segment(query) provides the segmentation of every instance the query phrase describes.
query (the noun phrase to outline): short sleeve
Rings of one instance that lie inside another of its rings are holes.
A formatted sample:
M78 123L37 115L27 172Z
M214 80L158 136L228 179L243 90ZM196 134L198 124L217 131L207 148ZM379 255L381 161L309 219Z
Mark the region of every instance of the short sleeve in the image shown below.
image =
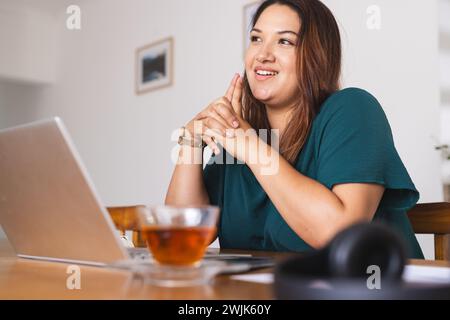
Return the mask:
M210 204L217 206L222 206L223 200L224 173L225 165L221 162L221 158L219 158L213 155L208 162L203 171L203 178L204 182L209 198Z
M322 108L323 115L319 125L320 129L317 157L317 179L330 189L336 184L351 183L373 183L383 185L385 190L380 206L387 206L394 209L406 210L415 205L419 198L419 194L412 181L395 148L391 130L385 114L379 102L369 93L363 90L355 88L350 88L341 91L338 95L326 102Z

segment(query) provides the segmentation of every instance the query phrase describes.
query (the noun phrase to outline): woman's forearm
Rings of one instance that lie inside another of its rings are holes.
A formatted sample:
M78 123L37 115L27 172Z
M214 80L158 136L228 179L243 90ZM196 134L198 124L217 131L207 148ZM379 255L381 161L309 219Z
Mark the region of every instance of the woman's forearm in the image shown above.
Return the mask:
M282 157L273 149L263 143L259 143L257 149L251 152L266 152L269 156L270 162L265 161L264 165L259 162L248 163L249 167L275 206L289 226L304 240L312 246L317 248L322 246L340 229L351 223L352 216L346 214L344 205L336 194L318 182L308 177L303 175L294 168ZM278 163L277 169L271 174L263 174L264 168L274 162ZM270 148L262 151L261 148Z
M194 148L187 146L181 146L179 153L179 157L177 165L176 164L166 196L165 203L167 205L185 206L198 205L205 205L209 204L209 199L203 180L203 166L202 162L203 152L201 148Z

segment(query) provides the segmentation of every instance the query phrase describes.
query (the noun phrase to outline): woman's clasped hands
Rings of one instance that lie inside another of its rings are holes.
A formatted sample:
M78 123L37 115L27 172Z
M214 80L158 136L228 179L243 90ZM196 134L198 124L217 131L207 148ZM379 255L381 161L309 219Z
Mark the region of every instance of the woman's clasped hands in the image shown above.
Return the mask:
M186 125L186 128L193 138L201 139L211 148L215 155L220 154L219 143L231 155L241 161L247 162L252 148L250 145L258 139L257 135L248 122L243 119L242 106L243 81L238 73L233 78L227 91L224 96L212 102Z

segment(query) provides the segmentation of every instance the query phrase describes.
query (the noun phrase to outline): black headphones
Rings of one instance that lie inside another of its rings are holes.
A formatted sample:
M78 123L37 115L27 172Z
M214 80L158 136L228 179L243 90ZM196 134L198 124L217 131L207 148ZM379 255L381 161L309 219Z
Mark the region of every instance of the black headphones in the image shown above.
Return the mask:
M408 283L404 283L401 278L406 260L405 247L402 241L390 227L379 223L368 223L355 225L339 233L324 249L286 260L276 265L274 288L276 298L281 299L450 299L450 285L431 285Z

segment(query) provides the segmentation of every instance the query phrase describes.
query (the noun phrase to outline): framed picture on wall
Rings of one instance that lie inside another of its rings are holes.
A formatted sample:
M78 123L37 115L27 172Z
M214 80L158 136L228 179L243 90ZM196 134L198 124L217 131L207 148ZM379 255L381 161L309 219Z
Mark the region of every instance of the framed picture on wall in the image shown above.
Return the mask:
M245 53L250 43L250 37L251 25L252 19L258 8L262 2L261 0L260 1L256 1L248 4L244 6L243 11L243 55L245 58Z
M157 89L170 86L173 82L173 52L174 42L172 36L139 48L136 51L136 94L142 94Z

